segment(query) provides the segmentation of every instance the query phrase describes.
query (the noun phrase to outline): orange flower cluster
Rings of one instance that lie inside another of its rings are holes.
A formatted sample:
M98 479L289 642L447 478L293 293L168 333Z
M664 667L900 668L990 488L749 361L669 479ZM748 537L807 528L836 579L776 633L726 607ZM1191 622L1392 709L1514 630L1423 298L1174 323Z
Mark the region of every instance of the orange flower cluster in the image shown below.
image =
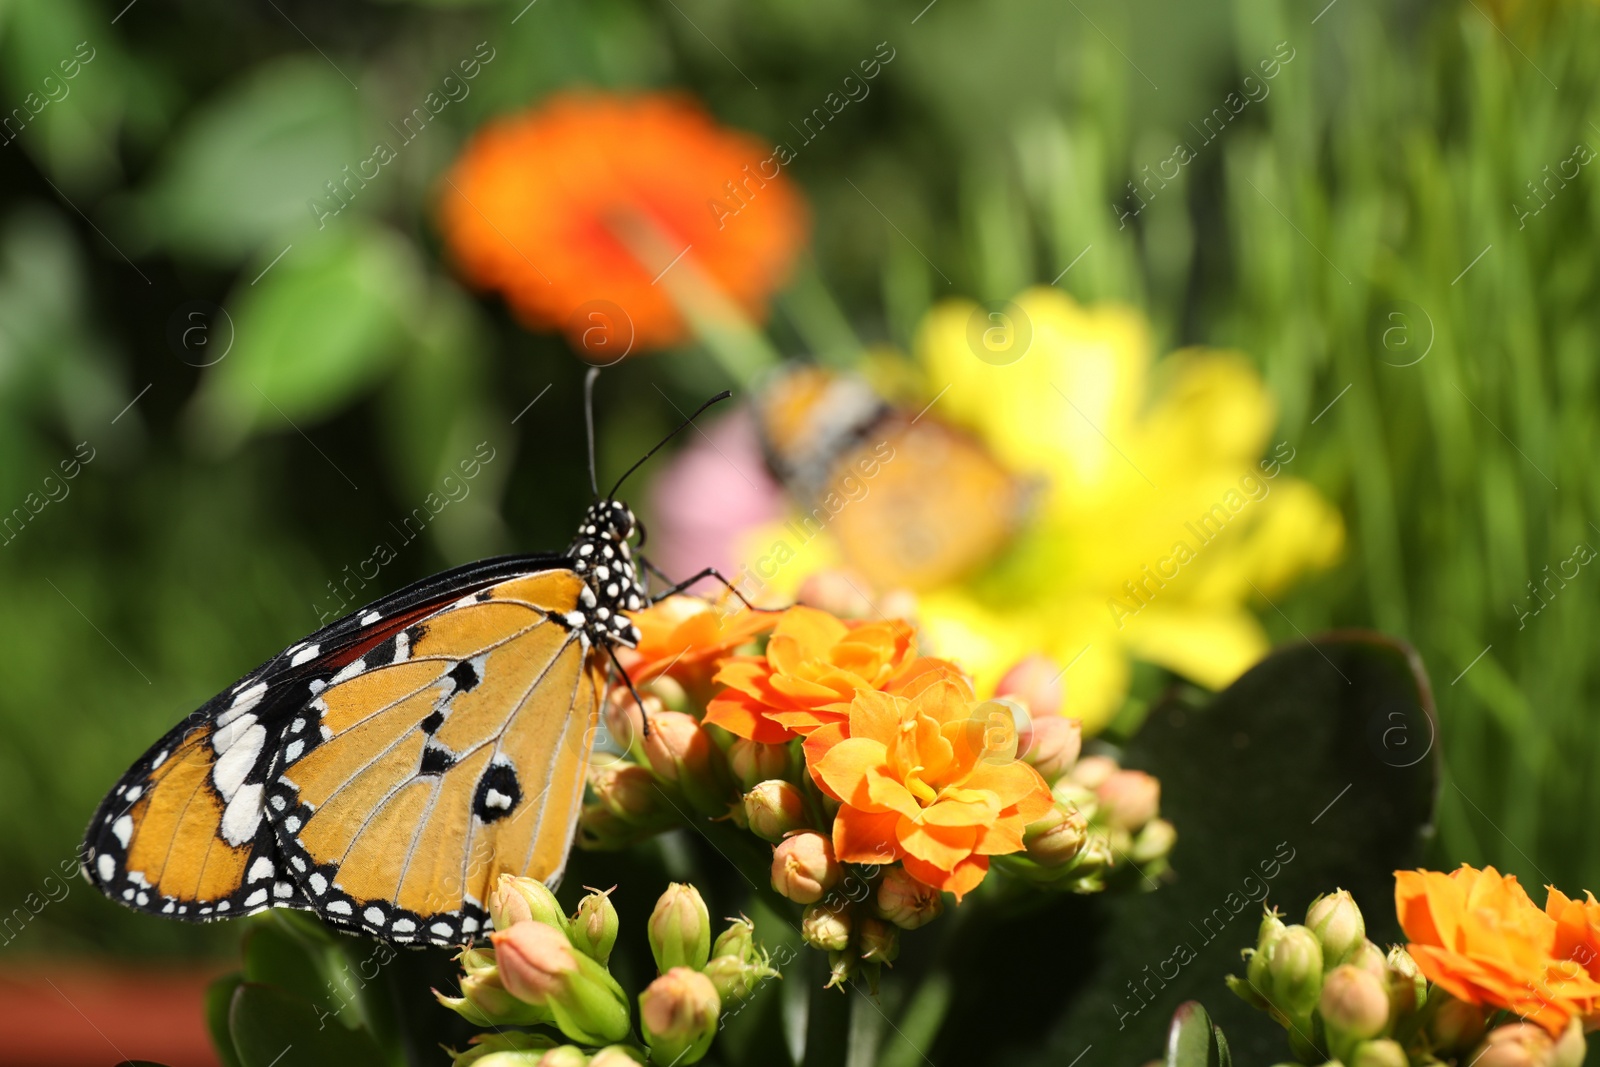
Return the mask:
M733 302L758 319L803 242L807 214L799 193L782 174L750 176L769 150L746 135L721 127L693 101L670 94L619 95L573 94L556 96L536 109L489 123L474 136L443 180L438 217L445 241L463 273L478 287L499 291L530 327L566 329L575 347L594 355L620 357L627 350L675 344L685 336L685 324L666 287L654 284L675 255L683 254ZM730 182L748 191L736 219L723 219L707 205L727 197ZM590 335L598 326L607 334L599 344Z
M1513 876L1502 875L1491 866L1480 871L1466 865L1452 872L1396 871L1396 910L1410 944L1406 947L1426 978L1466 1003L1507 1009L1556 1036L1576 1017L1591 1017L1600 1009L1600 904L1591 896L1580 904L1551 887L1545 909L1538 908Z
M796 606L777 615L742 613L725 622L713 608L670 602L634 616L644 636L636 662L639 676L701 674L715 663L714 683L723 687L708 704L704 721L758 746L776 746L802 739L807 772L819 791L838 806L831 826L831 856L817 863L901 864L911 879L960 898L982 882L992 856L1023 851L1023 830L1053 808L1050 786L1035 768L1016 758L1015 723L1001 717L1014 736L997 739L993 709L976 702L969 680L950 662L918 655L916 630L906 620L845 621L811 607ZM772 620L770 637L760 655L728 655L729 650L761 632L760 620ZM781 790L769 790L761 813L769 824L788 798Z

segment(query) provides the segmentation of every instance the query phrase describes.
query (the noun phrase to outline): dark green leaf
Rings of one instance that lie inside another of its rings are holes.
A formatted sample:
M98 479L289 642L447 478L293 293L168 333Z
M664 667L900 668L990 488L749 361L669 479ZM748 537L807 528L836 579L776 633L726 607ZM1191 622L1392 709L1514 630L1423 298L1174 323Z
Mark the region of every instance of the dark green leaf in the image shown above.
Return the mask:
M242 1067L332 1067L349 1064L379 1064L385 1061L382 1052L364 1031L346 1029L306 999L278 988L246 982L235 991L230 1012L230 1027Z
M1226 1047L1219 1028L1214 1026L1203 1006L1197 1001L1188 1001L1181 1005L1173 1015L1168 1033L1164 1062L1165 1067L1223 1067Z
M205 1010L207 1026L216 1052L224 1067L242 1067L230 1031L229 1016L233 995L245 979L241 974L233 973L218 978L208 987L205 1000Z

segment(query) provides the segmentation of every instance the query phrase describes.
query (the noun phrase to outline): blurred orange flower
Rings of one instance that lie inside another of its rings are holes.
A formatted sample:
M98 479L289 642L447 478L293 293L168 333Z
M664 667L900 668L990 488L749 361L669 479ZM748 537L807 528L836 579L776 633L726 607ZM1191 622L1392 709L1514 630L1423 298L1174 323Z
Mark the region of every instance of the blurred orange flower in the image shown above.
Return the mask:
M804 237L807 212L798 192L773 164L771 151L744 134L720 126L692 100L674 95L563 94L534 109L494 121L477 132L443 180L439 220L448 248L473 284L501 292L521 319L534 328L564 328L578 348L597 322L615 331L615 351L671 345L685 337L685 323L666 289L654 283L680 250L688 252L694 266L751 316L762 318L766 299L781 282ZM598 319L582 313L599 300L616 306ZM620 308L632 326L609 321Z
M763 655L726 659L713 680L728 687L709 703L705 720L749 740L764 743L782 743L848 717L850 705L858 689L900 690L929 673L956 673L956 669L945 661L917 658L915 630L906 620L848 623L813 608L797 606L782 612Z
M1557 957L1557 920L1535 906L1514 876L1503 876L1491 866L1480 871L1465 864L1454 872L1396 871L1396 908L1400 923L1411 943L1406 948L1428 979L1467 1003L1505 1008L1559 1036L1573 1017L1588 1013L1600 997L1600 985L1578 963Z
M1549 886L1545 911L1556 922L1555 955L1560 959L1574 961L1583 967L1591 977L1600 980L1600 906L1592 892L1586 894L1586 901L1572 900L1558 889ZM1591 1005L1590 1012L1594 1012L1597 1005Z
M641 640L634 650L619 649L619 656L635 684L641 684L666 673L689 689L708 684L720 658L771 629L779 619L778 613L749 610L737 605L718 604L698 596L676 595L628 616L640 630Z
M820 788L842 803L833 826L834 851L840 862L884 864L898 859L914 879L960 898L983 881L991 856L1021 851L1024 828L1052 808L1050 788L1034 768L1014 759L989 759L992 724L986 716L974 717L972 694L963 684L940 678L910 698L866 689L859 690L849 708L847 738L839 727L816 731L806 742L807 762Z

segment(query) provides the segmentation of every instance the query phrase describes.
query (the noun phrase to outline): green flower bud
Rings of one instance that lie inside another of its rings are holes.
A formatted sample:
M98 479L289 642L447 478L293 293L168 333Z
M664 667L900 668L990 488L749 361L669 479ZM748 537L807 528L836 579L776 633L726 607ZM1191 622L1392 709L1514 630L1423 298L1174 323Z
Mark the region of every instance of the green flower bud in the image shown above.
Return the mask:
M1390 978L1390 972L1384 952L1374 943L1369 940L1363 939L1362 943L1351 952L1346 961L1350 965L1367 972L1387 986Z
M601 1045L624 1040L630 1031L628 1002L621 988L601 964L573 949L566 935L553 926L536 922L522 922L492 934L501 980L506 990L518 999L547 1011L550 1019L571 1040L589 1045Z
M1322 964L1320 943L1309 929L1298 924L1284 928L1265 953L1266 983L1261 990L1279 1010L1292 1019L1305 1018L1316 1008L1321 991Z
M801 927L802 938L813 947L832 952L841 951L849 945L853 927L852 909L847 904L830 906L818 902L807 907L803 913Z
M897 928L871 916L864 916L860 922L857 936L859 953L863 962L888 965L893 963L899 952L899 933Z
M743 796L742 808L750 831L765 840L774 843L780 842L787 834L806 826L805 800L797 786L786 781L774 779L759 783Z
M531 1034L513 1030L473 1036L469 1049L463 1052L449 1050L452 1057L452 1067L471 1067L493 1054L505 1052L515 1052L530 1053L527 1063L536 1064L544 1051L554 1047L554 1041L545 1035Z
M1177 831L1172 823L1164 819L1156 818L1147 823L1133 838L1128 853L1129 860L1141 867L1164 865L1177 840Z
M572 1045L561 1045L546 1051L536 1062L536 1067L587 1067L589 1060L587 1055L582 1049ZM520 1056L531 1055L526 1053L501 1053L484 1061L479 1067L513 1067L513 1061L508 1061L502 1065L499 1056ZM524 1061L520 1059L514 1062L519 1067Z
M1348 1067L1409 1067L1409 1060L1402 1046L1389 1038L1363 1042L1357 1046Z
M589 1067L635 1067L642 1062L632 1050L623 1045L612 1045L598 1051L589 1059Z
M455 1012L474 1025L480 1027L535 1025L550 1022L551 1016L547 1010L519 1000L506 990L497 973L464 975L460 983L462 997L449 997L434 989L434 995L441 1005Z
M657 902L647 924L648 939L659 971L664 973L676 967L686 967L696 971L703 968L709 959L711 942L709 912L699 893L693 886L683 883L673 883Z
M790 755L787 745L764 744L736 737L728 749L727 758L731 772L744 790L751 790L760 782L787 777L790 765Z
M607 964L618 935L619 921L617 912L609 897L609 892L593 891L581 900L577 910L569 923L571 941L575 947L603 965Z
M702 971L712 982L724 1004L732 1004L747 998L764 979L778 976L778 971L770 966L764 954L757 954L747 958L725 955L714 956Z
M710 979L690 968L679 966L671 968L651 983L639 998L641 1027L653 1061L666 1064L693 1064L707 1053L715 1036L721 1008L720 998Z
M1333 893L1320 896L1313 901L1306 914L1305 925L1316 934L1322 947L1325 970L1330 970L1339 965L1350 961L1350 956L1365 942L1365 926L1363 917L1350 892L1340 889Z
M619 760L602 767L591 769L589 779L590 787L601 804L625 823L638 826L657 825L671 821L671 813L663 797L660 787L647 769L629 761Z
M518 922L532 921L545 923L567 933L567 920L553 892L537 879L501 874L490 894L489 905L490 916L495 929L504 930Z
M1079 811L1058 801L1046 814L1026 827L1023 837L1026 856L1041 866L1048 868L1062 867L1076 859L1088 840L1087 821Z
M1342 1042L1364 1041L1379 1035L1387 1024L1390 1007L1385 983L1368 972L1349 964L1343 964L1329 972L1323 984L1318 1006L1325 1027L1335 1047Z
M876 888L874 899L874 910L877 916L904 930L917 929L941 915L943 908L942 895L939 891L916 880L898 864L885 871Z
M1092 789L1077 782L1070 773L1058 781L1052 788L1052 796L1057 805L1066 810L1077 812L1086 821L1094 821L1099 813L1100 804L1098 798Z
M857 954L851 950L847 950L829 953L830 974L824 988L829 989L837 988L843 991L857 972L859 961Z
M1275 908L1264 910L1263 918L1258 927L1257 946L1258 950L1265 950L1271 942L1276 940L1287 928Z
M742 916L737 919L730 919L728 928L716 938L711 951L712 958L733 957L743 961L753 958L757 953L754 937L753 922Z
M1419 1010L1426 1002L1428 994L1428 984L1414 960L1402 946L1396 945L1391 948L1385 959L1390 972L1390 991L1396 1015L1403 1015Z

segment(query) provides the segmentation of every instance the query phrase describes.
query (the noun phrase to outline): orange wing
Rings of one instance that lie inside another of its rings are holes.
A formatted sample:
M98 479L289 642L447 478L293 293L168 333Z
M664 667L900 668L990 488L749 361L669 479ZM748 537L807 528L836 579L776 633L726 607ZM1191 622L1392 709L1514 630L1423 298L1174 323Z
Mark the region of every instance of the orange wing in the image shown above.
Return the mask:
M585 587L579 575L561 567L503 582L418 621L397 636L397 650L378 667L357 659L344 668L285 729L278 757L268 777L268 811L291 874L315 910L330 921L398 942L462 943L486 928L488 891L502 872L558 881L573 835L604 687L603 654L567 622Z

